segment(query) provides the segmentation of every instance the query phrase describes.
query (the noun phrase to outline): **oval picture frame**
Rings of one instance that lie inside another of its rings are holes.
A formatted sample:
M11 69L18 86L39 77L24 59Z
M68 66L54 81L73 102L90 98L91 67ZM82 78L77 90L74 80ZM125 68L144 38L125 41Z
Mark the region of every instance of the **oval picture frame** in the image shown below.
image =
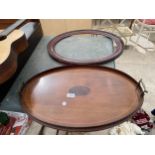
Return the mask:
M124 47L124 44L121 38L111 33L105 31L95 30L75 30L77 31L72 31L61 34L55 37L49 42L47 47L48 49L49 55L57 61L61 63L63 63L71 65L82 65L97 64L106 63L115 59L121 55L123 51ZM116 44L116 48L114 49L113 53L107 56L102 57L89 60L80 60L68 58L61 55L57 53L57 51L55 49L56 45L61 41L66 38L70 37L74 35L80 35L82 34L99 35L110 38Z

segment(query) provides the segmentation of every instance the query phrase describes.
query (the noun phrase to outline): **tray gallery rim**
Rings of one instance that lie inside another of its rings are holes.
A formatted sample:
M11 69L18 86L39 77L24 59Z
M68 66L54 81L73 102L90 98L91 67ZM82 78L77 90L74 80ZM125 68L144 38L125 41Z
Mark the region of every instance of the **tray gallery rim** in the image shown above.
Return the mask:
M34 76L27 81L23 86L21 90L20 95L21 104L23 108L23 109L32 119L41 124L50 127L57 129L65 130L70 131L87 131L87 132L91 131L95 131L108 128L121 123L126 120L127 120L141 107L143 103L145 90L140 84L140 82L137 82L134 78L127 74L122 71L116 69L108 68L110 67L92 66L85 66L81 65L83 66L69 66L59 67L42 72ZM115 72L129 78L135 85L135 87L140 96L139 101L139 102L134 110L130 113L122 118L119 119L111 122L112 123L96 125L85 126L83 127L62 125L55 123L51 123L44 121L41 120L36 117L28 110L27 109L24 102L22 98L23 94L22 92L29 82L33 81L35 78L42 77L42 76L52 72L59 71L66 69L75 69L78 68L83 68L81 69L87 68L94 69L109 70L113 72Z

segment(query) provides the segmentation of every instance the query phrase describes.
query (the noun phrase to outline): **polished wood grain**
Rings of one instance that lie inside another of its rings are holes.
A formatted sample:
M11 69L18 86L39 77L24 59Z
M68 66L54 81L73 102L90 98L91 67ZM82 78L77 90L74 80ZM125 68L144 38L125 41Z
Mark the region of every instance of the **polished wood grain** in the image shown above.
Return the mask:
M25 49L26 49L27 45L27 41L24 32L23 32L20 30L15 30L15 29L26 21L26 19L22 19L18 20L14 23L9 26L5 29L4 30L0 30L0 84L2 84L8 80L15 72L17 67L17 54Z
M10 78L15 72L17 68L17 55L16 53L12 51L9 55L5 62L0 65L0 84L2 84L8 80L9 78L10 80Z
M19 20L18 20L14 23L7 27L4 31L0 32L0 40L6 39L9 34L13 31L19 26L27 20L25 19L21 19Z
M0 65L6 61L6 60L9 56L12 49L10 48L14 48L15 50L15 51L19 52L23 50L27 44L24 32L23 32L20 30L15 30L9 34L7 38L8 39L1 40L0 43L0 50L1 48L0 57ZM1 29L0 32L2 31Z
M131 77L122 72L117 70L104 67L96 67L80 66L78 67L64 67L50 70L37 75L31 79L26 83L22 89L21 94L21 102L24 109L32 118L40 123L54 128L59 129L70 131L91 131L103 129L120 123L128 119L136 110L140 108L143 102L143 91L140 85Z
M15 28L24 22L26 20L19 20L21 21L16 21L18 22L12 25L14 26L10 26L5 30L0 30L0 84L2 84L8 80L8 79L12 77L12 76L15 72L17 68L17 56L18 54L26 49L28 45L28 43L25 36L24 32L20 30L13 30L13 28Z
M42 36L42 31L40 23L37 21L33 22L30 22L19 28L25 33L25 35L28 43L28 47L24 50L19 53L21 54L18 54L17 65L18 63L17 68L15 72L7 81L2 84L0 84L0 103L3 100L7 93L9 94L9 90L11 86L15 81L17 77L22 69L26 62L33 52L36 46L40 40ZM23 44L23 42L19 44L22 46ZM5 104L6 107L9 107L7 106L9 105ZM15 94L18 96L18 93ZM1 25L1 21L0 19L0 23ZM12 98L16 98L15 96ZM17 48L19 45L18 43L18 45Z

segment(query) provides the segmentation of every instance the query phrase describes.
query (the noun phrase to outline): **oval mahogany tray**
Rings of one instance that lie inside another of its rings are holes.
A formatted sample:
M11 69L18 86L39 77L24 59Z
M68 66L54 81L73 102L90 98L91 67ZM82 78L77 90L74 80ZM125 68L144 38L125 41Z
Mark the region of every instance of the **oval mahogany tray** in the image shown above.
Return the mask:
M23 87L21 91L21 99L22 105L25 111L36 121L44 125L58 129L70 131L94 131L103 129L111 127L124 121L130 118L131 115L140 108L143 102L144 91L143 90L140 83L136 82L133 78L126 74L120 71L113 69L105 67L101 67L79 66L74 67L68 66L49 70L45 72L39 74L30 79Z
M77 31L72 31L61 34L53 38L48 44L48 51L51 57L58 61L62 63L68 64L81 65L96 64L105 63L113 60L120 56L123 51L124 47L123 40L122 42L121 38L111 33L103 31L97 30L75 30ZM64 46L63 47L63 48L67 47L67 54L64 49L63 49L61 53L56 50L56 46L62 41L67 39L70 37L74 36L78 36L79 35L91 35L91 39L93 35L94 37L92 41L92 45L93 44L89 51L85 52L87 51L81 53L80 51L82 47L84 48L88 48L89 45L87 44L88 40L86 37L82 40L81 41L78 39L76 40L74 37L74 41L78 41L79 41L78 50L79 50L79 54L75 53L74 44L73 40L71 43L71 40L66 41ZM108 46L113 46L108 48L113 48L113 51L107 54L105 50L107 49L107 45ZM100 47L105 49L99 49L100 52L95 51L97 50L92 51L94 47L95 46L102 46ZM111 42L111 45L110 44L106 45L103 47L103 43L105 44L105 38L109 39L108 40L107 42ZM100 36L101 37L97 40L94 39L98 36ZM102 44L100 41L102 38ZM86 42L85 46L84 43L84 42ZM85 57L89 57L90 58L85 58ZM70 50L73 49L73 51ZM95 55L99 54L98 55L98 56ZM81 43L82 45L79 44Z

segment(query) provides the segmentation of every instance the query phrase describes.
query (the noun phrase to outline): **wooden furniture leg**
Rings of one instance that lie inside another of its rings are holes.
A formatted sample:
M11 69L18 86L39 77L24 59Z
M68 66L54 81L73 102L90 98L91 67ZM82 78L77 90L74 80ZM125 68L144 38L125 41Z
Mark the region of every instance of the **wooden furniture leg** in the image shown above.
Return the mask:
M39 135L43 135L44 127L46 126L43 125L40 130Z

